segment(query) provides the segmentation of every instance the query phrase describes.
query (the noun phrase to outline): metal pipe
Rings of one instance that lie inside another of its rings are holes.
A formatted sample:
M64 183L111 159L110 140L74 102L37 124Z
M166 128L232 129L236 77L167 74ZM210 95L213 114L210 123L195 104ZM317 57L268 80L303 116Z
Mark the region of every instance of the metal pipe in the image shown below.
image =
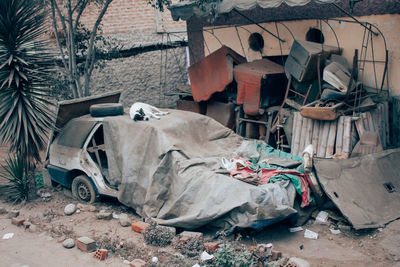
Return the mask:
M248 20L252 23L256 25L274 37L282 42L286 42L286 41L280 38L270 31L261 25L245 15L235 9L234 10L234 11L243 17Z
M367 27L364 23L361 22L351 14L336 4L335 3L331 3L331 5L335 6L338 9L344 13L348 16L352 18L355 21L364 27L376 36L380 35L379 34L375 32L371 29Z

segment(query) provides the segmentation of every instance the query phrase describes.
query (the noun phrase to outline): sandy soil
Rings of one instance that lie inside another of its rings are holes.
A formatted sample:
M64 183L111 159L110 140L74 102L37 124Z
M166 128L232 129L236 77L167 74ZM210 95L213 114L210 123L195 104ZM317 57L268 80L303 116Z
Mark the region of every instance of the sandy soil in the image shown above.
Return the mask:
M0 239L0 252L2 259L0 266L21 266L28 265L32 267L42 266L123 266L124 259L131 260L138 257L150 263L152 257L157 256L160 260L157 266L191 266L199 261L199 257L190 258L182 255L172 246L162 248L145 244L142 234L133 232L129 227L121 227L117 219L106 221L96 219L95 212L85 211L68 216L64 215L63 210L67 203L78 203L61 192L48 190L52 195L52 199L48 202L38 199L28 203L13 206L4 202L0 204L7 209L20 209L20 216L34 223L37 227L37 231L33 233L11 224L11 220L7 218L7 214L0 215L0 237L7 233L14 233L14 237L8 240ZM337 235L330 233L328 225L318 225L312 224L303 226L304 229L309 229L319 234L318 239L314 240L304 238L304 232L290 233L287 226L283 223L270 227L256 234L242 233L241 243L247 246L263 243L272 243L275 249L280 251L287 257L295 256L308 260L312 266L400 266L400 246L400 221L394 221L385 228L366 232L343 231ZM63 236L75 238L82 236L87 236L101 243L105 237L117 243L131 244L129 248L120 248L115 250L106 261L100 262L93 257L92 253L85 253L76 248L64 249L58 239ZM104 199L100 202L95 204L98 210L103 209L119 214L123 212L128 214L132 220L140 219L133 211L115 201ZM205 239L210 239L215 232L205 231Z

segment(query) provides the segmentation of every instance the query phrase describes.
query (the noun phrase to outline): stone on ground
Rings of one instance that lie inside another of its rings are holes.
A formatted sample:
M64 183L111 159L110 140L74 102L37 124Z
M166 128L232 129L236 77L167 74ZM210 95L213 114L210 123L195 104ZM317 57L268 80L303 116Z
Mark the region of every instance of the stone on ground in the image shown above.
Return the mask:
M66 204L64 211L65 215L69 215L68 216L73 214L76 210L77 208L75 204L71 203L67 205Z

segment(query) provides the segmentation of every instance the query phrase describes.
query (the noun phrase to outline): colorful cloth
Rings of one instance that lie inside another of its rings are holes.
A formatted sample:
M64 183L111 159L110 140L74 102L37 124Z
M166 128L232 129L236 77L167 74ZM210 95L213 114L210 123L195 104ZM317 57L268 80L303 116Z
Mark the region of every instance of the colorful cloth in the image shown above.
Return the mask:
M283 168L261 161L259 163L259 159L267 158L273 156L279 157L285 159L290 159L301 160L301 158L275 149L263 143L257 143L257 149L260 153L260 157L256 159L250 159L246 160L242 158L232 159L232 162L236 162L240 160L241 164L236 164L236 168L231 171L230 176L233 178L238 179L251 184L260 185L267 183L274 183L283 180L290 180L292 183L296 191L302 198L301 208L310 204L310 194L308 176L304 173L302 165L301 165L295 169L289 169Z

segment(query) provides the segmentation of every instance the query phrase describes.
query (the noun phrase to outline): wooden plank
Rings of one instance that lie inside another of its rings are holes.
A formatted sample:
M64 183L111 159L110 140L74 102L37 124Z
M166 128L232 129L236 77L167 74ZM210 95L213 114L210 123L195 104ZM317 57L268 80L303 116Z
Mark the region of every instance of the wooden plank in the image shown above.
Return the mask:
M366 131L370 131L368 120L366 113L361 113L360 115L362 119L362 121L364 128Z
M312 144L312 137L313 125L316 120L309 119L309 123L307 128L306 141L305 146L309 146L307 145Z
M335 148L336 134L337 130L337 126L338 120L334 120L336 121L332 121L329 126L329 131L328 136L327 147L325 157L327 158L331 158L334 154Z
M360 138L363 135L366 130L365 129L363 124L363 120L360 115L360 118L355 121L356 129L359 136Z
M313 120L313 125L312 138L312 142L314 153L316 154L318 150L318 141L320 133L319 130L320 121L318 120Z
M343 139L343 154L347 159L350 155L351 145L351 129L352 131L351 122L351 117L347 116L346 116L344 120Z
M293 115L293 120L292 133L291 150L292 155L294 151L295 136L296 137L297 130L296 125L297 117L299 113L298 112L294 112Z
M371 112L367 112L365 113L367 118L368 123L369 131L374 132L376 132L376 128L373 122L373 121L372 117Z
M296 137L294 143L293 155L298 155L300 143L301 132L303 117L302 117L299 112L297 118L295 125L296 123Z
M392 118L393 120L392 127L392 135L393 139L392 142L389 143L390 139L388 137L387 142L395 147L400 147L400 97L398 96L394 97L393 97L392 103L393 102Z
M322 125L322 132L321 139L319 139L319 148L320 148L317 155L319 156L317 157L325 157L327 148L327 143L328 139L330 122L328 122L324 121L321 125Z
M336 151L335 153L337 154L342 152L343 148L343 136L344 120L344 116L340 116L342 117L339 117L337 130L336 137L336 148L335 146Z
M384 112L383 113L384 117L383 120L384 124L385 136L386 141L385 142L387 146L390 144L390 140L389 119L389 105L387 101L383 103L383 108ZM400 114L400 113L395 114L393 115L398 117ZM384 149L386 148L385 146Z
M306 145L306 140L307 138L306 133L307 135L308 126L311 120L312 119L304 118L303 119L303 124L301 130L300 144L298 154L301 155Z

